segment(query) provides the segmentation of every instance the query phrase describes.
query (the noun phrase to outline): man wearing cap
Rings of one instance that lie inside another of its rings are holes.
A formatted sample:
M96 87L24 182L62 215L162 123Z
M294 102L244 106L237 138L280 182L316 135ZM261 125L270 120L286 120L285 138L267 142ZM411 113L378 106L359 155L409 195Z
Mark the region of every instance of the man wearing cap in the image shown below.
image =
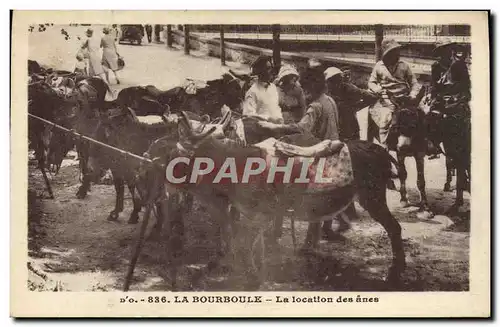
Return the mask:
M387 139L390 128L393 122L393 112L399 109L402 104L406 100L415 101L419 90L419 86L416 77L410 69L409 65L400 59L400 51L401 45L392 39L387 39L382 42L382 55L381 60L376 63L369 78L368 85L369 90L379 96L379 100L370 108L370 114L373 120L379 128L379 141L382 146L387 148Z
M259 56L252 65L252 75L256 75L257 79L246 93L242 106L242 114L245 116L254 116L275 123L283 123L282 111L279 105L279 96L277 88L273 82L273 66L271 62L271 58L267 56Z
M373 93L359 88L353 84L346 81L343 77L343 72L339 69L335 67L329 67L324 72L325 79L327 83L328 91L328 95L333 98L338 107L339 117L339 135L341 141L356 140L360 138L359 125L356 116L357 111L373 104L377 101L377 97Z

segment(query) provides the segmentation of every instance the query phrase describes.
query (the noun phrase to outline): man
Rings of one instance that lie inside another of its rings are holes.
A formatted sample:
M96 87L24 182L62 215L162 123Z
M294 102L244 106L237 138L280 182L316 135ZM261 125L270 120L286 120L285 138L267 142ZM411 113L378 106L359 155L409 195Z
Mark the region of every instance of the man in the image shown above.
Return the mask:
M316 67L309 66L301 79L303 89L308 103L306 113L298 123L288 124L276 124L271 122L261 121L258 123L261 127L270 131L270 134L282 135L307 132L311 133L316 138L322 140L339 140L339 117L337 107L335 101L326 94L326 85L323 72ZM346 230L350 227L348 222L339 218L339 230ZM331 223L325 227L330 240L336 235L331 229ZM281 237L281 229L277 229L276 237ZM282 219L276 221L278 227L282 225Z
M335 67L329 67L324 72L324 76L327 84L328 94L335 102L338 108L339 120L339 139L344 142L350 140L359 140L360 136L356 112L363 108L373 104L377 101L377 96L370 92L363 90L346 80L342 71ZM332 229L333 220L324 221L322 229L323 235L326 239L333 240L337 238L341 232L348 230L351 227L349 221L343 216L337 218L339 225L336 234ZM352 217L358 216L352 203L346 211L347 216Z
M155 41L156 43L160 43L161 42L160 37L160 33L162 29L162 25L156 24L154 26Z
M394 117L393 113L401 107L405 100L415 101L419 90L419 85L415 76L411 70L408 64L400 59L400 51L401 45L392 39L387 39L382 42L382 53L381 60L376 63L369 78L368 85L369 90L378 96L379 100L370 108L370 114L373 120L379 129L379 142L384 148L388 149L387 139Z
M151 43L152 39L152 26L150 24L146 24L145 27L146 32L148 41L148 43Z
M455 42L447 39L438 43L432 54L438 59L431 67L431 110L435 110L445 114L458 113L461 109L465 117L470 116L470 109L468 104L471 99L471 93L470 89L471 85L470 77L466 62L465 63L463 49ZM442 154L440 144L444 139L443 131L444 133L446 128L441 126L433 126L433 130L428 130L433 136L432 140L435 149ZM451 157L447 156L446 160L448 180L451 180L451 175L454 169ZM449 190L449 182L445 186L445 190ZM468 126L468 123L463 126Z
M373 104L377 101L377 97L375 94L359 88L345 79L341 70L335 67L329 67L324 72L325 79L327 84L328 91L328 95L333 98L338 107L339 117L339 135L341 141L354 140L360 139L359 126L356 115L357 111Z
M273 82L273 66L271 62L271 58L267 56L261 56L256 59L251 68L252 75L256 75L257 79L246 93L244 101L242 105L242 112L244 116L255 116L268 121L278 123L282 123L283 121L282 111L279 105L279 96L277 88Z

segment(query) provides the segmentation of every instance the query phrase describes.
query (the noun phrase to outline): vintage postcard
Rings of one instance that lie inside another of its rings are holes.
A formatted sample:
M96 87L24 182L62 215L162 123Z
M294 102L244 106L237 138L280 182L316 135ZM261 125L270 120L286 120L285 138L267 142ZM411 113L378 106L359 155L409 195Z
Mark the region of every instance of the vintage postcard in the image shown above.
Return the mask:
M128 11L14 11L12 19L11 112L11 317L491 317L490 236L490 98L489 11Z

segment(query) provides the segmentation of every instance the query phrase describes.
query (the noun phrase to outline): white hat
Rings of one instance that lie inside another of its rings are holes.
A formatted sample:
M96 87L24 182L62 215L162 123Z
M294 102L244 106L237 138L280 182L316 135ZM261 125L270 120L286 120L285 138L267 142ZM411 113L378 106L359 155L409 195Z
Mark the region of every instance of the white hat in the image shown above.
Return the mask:
M325 80L327 80L339 74L342 74L342 71L339 69L335 67L328 67L324 72Z
M298 72L293 66L289 65L283 65L280 69L277 79L280 80L284 77L288 75L293 75L297 77L299 77L299 73Z

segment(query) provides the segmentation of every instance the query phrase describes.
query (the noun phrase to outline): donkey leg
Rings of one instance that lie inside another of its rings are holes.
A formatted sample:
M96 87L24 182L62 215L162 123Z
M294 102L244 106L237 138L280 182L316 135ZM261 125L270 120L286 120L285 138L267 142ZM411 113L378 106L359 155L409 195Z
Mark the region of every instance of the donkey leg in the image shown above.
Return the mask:
M310 252L318 248L319 246L319 241L321 229L321 223L309 223L309 224L307 232L306 239L303 246L302 247L301 252Z
M116 195L115 210L111 211L108 217L108 221L114 221L118 220L120 212L124 211L123 210L124 204L124 181L122 177L117 177L115 174L113 179L115 188Z
M382 189L377 191L375 195L373 189L369 194L365 194L363 202L371 217L382 225L386 231L391 242L393 257L391 268L390 268L387 280L391 287L397 287L399 284L401 275L404 271L406 266L405 256L401 233L401 227L399 223L391 213L387 205L385 193Z
M454 168L451 160L447 155L446 160L446 181L444 185L443 191L448 192L452 191L451 190L451 183L453 175Z
M416 153L414 157L415 158L417 174L417 185L420 195L420 205L419 203L420 210L430 212L430 208L429 207L425 189L426 185L425 180L425 170L424 163L425 153Z
M183 216L184 206L182 195L181 193L175 193L169 195L167 210L168 210L169 234L169 245L167 266L170 271L170 275L172 288L173 291L177 290L177 281L178 269L181 265L183 260L184 246L184 225Z
M137 197L135 190L135 184L131 182L130 181L127 185L131 194L133 202L133 210L129 218L128 223L130 224L134 224L138 223L139 217L139 215L138 215L141 210L143 205L142 200L144 200Z
M54 199L54 196L50 182L46 173L45 167L42 163L40 166L39 164L39 169L40 169L46 185L47 190L49 194L49 198L52 199Z
M90 170L88 168L88 155L86 151L82 149L78 150L79 163L82 176L82 183L79 188L75 196L79 199L84 199L87 195L87 194L90 189L90 185L92 178Z
M465 170L462 164L461 163L457 163L456 168L457 172L456 193L455 201L451 208L447 211L447 213L452 214L456 213L458 210L463 204L464 203L463 198L463 192L466 187L466 177Z
M399 153L397 153L398 169L399 173L400 185L400 202L402 207L407 207L408 205L407 193L406 188L407 172L405 164L405 156Z

